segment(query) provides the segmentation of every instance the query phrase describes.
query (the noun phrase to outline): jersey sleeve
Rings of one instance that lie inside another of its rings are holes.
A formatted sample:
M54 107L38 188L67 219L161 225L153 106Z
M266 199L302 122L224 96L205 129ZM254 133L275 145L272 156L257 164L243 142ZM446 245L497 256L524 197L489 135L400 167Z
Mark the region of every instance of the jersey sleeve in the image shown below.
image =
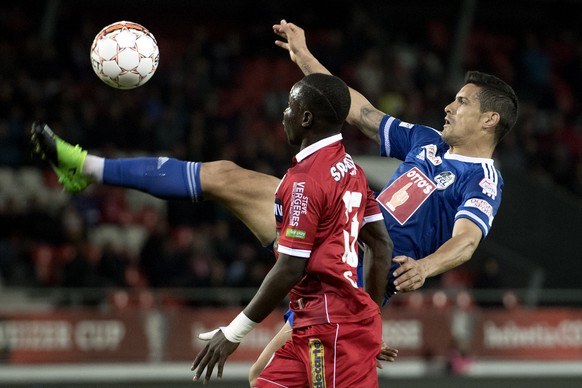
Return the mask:
M375 198L374 192L368 187L366 206L364 213L363 224L364 225L367 223L376 221L383 220L383 215Z
M381 156L386 156L395 158L403 161L410 150L417 145L429 144L437 142L441 138L441 134L433 128L417 124L408 123L389 115L385 115L380 124L379 130L380 144L380 152Z
M501 176L497 170L490 164L483 163L482 168L479 173L472 174L461 186L464 191L462 194L463 200L461 205L457 210L455 217L455 221L461 218L465 218L474 222L481 230L484 239L489 232L496 214L499 208L501 200L501 194L503 186L503 181Z
M324 206L325 206L323 193L320 185L312 178L305 174L296 174L291 177L287 177L286 187L288 188L281 198L283 215L278 242L278 252L298 257L309 258L313 247L320 218L322 217Z

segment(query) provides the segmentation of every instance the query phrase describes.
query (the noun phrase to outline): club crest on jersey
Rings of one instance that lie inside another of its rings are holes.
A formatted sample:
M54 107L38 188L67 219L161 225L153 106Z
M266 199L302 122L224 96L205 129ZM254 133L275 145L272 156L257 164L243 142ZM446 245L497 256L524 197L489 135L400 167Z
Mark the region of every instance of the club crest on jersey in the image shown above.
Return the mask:
M450 171L446 171L441 173L434 177L434 181L436 182L436 186L437 190L443 190L453 184L456 178L456 176Z
M309 353L310 365L312 381L311 388L325 388L326 386L325 374L324 353L324 348L323 344L320 339L315 338L309 340Z

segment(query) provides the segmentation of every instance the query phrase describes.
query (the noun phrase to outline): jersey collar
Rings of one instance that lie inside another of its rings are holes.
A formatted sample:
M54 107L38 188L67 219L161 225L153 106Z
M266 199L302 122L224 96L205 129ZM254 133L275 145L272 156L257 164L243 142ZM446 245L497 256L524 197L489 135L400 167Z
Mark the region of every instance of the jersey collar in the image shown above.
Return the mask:
M323 139L312 144L305 148L295 155L295 159L298 163L317 151L331 144L343 140L341 133Z
M450 154L449 150L448 149L444 155L444 159L456 160L464 162L473 163L485 163L492 164L494 163L493 159L488 158L484 158L472 157L455 154Z

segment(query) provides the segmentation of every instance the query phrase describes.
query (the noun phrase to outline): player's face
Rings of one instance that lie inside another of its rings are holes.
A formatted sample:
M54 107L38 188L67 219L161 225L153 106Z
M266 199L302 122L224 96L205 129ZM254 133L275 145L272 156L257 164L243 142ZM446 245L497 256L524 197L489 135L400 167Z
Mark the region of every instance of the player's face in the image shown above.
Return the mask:
M457 94L454 101L445 107L445 123L443 127L442 136L444 141L451 146L458 146L466 143L472 140L475 135L480 131L481 127L480 121L483 114L480 109L480 102L478 98L479 86L470 83L463 86Z
M301 87L296 84L292 88L289 94L289 98L288 107L284 110L283 124L288 140L291 145L301 145L303 133L302 128L303 111L301 108L300 99Z

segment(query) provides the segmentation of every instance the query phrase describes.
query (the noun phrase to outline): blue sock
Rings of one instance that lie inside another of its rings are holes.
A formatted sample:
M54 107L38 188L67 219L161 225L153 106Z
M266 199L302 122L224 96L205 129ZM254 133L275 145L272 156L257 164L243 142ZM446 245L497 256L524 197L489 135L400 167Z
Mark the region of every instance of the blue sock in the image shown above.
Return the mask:
M194 202L203 201L202 189L200 183L200 172L201 162L188 162L166 157L148 157L144 158L105 159L103 178L103 183L135 189L145 192L162 199L177 200L190 200Z

